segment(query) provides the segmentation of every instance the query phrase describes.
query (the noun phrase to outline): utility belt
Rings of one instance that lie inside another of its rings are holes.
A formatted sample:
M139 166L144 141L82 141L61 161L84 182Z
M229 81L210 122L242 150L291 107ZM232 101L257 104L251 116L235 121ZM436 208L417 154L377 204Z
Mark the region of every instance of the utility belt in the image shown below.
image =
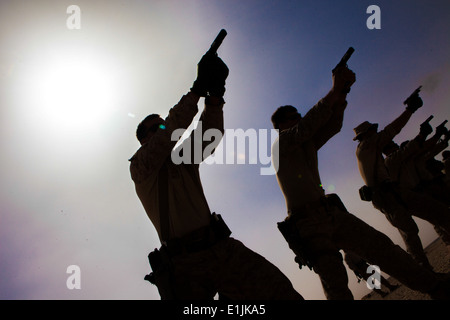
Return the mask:
M180 238L169 239L165 245L166 249L171 257L183 254L193 253L207 249L218 243L220 241L230 236L231 232L230 230L222 218L220 214L212 213L210 224L195 230Z
M397 188L398 183L386 180L373 187L370 187L366 185L362 186L359 190L359 193L361 200L366 201L372 201L373 197L373 193L376 192L384 193L395 192L396 186Z
M302 206L293 208L291 210L291 215L286 220L298 220L299 218L303 218L309 215L313 211L319 208L323 208L328 211L335 207L337 207L342 210L347 211L345 206L337 194L330 194L320 197L318 200L309 202Z
M291 209L291 215L281 222L276 223L278 228L289 245L291 249L295 254L295 260L298 264L300 269L304 266L306 266L312 270L314 261L314 253L309 251L304 241L299 234L296 224L298 220L311 216L312 212L317 209L322 208L329 211L336 207L347 212L347 210L337 194L330 194L320 198L319 200L310 202L303 206Z
M155 249L149 253L148 258L152 272L143 278L157 286L162 300L175 299L174 288L172 283L173 279L173 271L172 258L179 255L193 253L208 249L222 240L228 238L232 233L222 218L220 214L211 214L211 220L209 225L195 230L184 236L179 238L170 239L159 248L161 249Z

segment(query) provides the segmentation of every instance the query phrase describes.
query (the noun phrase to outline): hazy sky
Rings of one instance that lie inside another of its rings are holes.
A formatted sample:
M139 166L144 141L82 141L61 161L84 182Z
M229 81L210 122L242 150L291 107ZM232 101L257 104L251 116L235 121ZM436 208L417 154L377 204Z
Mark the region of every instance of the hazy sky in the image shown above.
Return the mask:
M424 106L416 113L395 141L399 142L416 136L420 123L433 114L433 127L449 117L450 4L448 0L392 1L234 1L205 0L201 1L45 1L1 0L0 8L0 299L160 299L156 288L142 279L150 270L147 259L148 252L159 246L157 234L137 198L129 172L129 159L140 146L134 135L137 124L150 112L164 115L189 89L196 76L196 65L222 27L229 33L218 52L230 69L225 98L225 125L226 129L271 130L270 116L279 105L292 104L304 115L331 88L331 71L350 45L357 49L348 64L358 77L349 96L342 130L319 151L319 161L322 183L327 192L339 194L349 211L386 234L404 248L398 232L372 205L359 199L358 190L363 183L357 168L353 128L363 121L378 122L381 129L402 112L404 99L421 84ZM245 164L203 164L200 168L206 195L211 209L224 217L235 237L279 267L306 299L325 299L318 276L307 268L299 270L293 255L276 227L286 214L284 198L273 175L260 175L261 163L251 165L247 154ZM368 29L366 22L370 15L365 11L374 3L381 9L381 29ZM69 290L66 284L70 265L80 266L82 288ZM430 224L417 219L424 246L438 237ZM363 282L359 284L351 271L348 282L357 300L369 291ZM71 4L81 9L80 29L70 29L72 14L66 11Z

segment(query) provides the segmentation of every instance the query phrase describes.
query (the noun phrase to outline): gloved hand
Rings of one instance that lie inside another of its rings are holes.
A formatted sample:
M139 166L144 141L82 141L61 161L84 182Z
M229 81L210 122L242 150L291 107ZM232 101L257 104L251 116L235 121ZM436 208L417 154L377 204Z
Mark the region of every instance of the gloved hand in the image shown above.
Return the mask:
M423 102L419 95L420 94L416 94L412 96L406 101L407 106L406 109L407 110L408 110L413 113L423 106Z
M347 67L344 66L336 68L332 74L333 85L333 89L337 91L337 92L341 92L346 94L350 92L350 87L354 84L356 80L356 76L354 72Z
M210 80L212 76L211 71L211 60L209 56L205 54L201 59L197 65L197 77L192 86L191 91L197 94L202 97L206 97L207 95L208 90L207 85Z
M209 84L208 85L208 91L210 96L219 97L223 97L225 90L225 82L229 74L229 70L226 64L217 56L215 56L212 65L212 73L213 75Z
M420 135L427 137L433 130L431 125L427 122L425 123L423 123L420 127Z
M206 53L202 58L198 64L197 79L195 80L191 90L192 91L205 98L208 94L218 97L222 97L225 91L225 81L227 77L229 72L228 68L222 60L215 54Z
M436 127L436 135L440 137L443 135L448 135L448 130L445 126L441 125Z

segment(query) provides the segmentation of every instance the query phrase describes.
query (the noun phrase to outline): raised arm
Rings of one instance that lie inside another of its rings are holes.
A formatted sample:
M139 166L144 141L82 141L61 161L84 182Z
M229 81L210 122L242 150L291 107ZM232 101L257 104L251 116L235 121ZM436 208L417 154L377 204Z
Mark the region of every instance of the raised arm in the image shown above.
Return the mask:
M178 156L180 156L179 161L189 161L189 163L198 165L206 158L213 153L223 136L224 130L223 107L225 103L223 97L225 90L225 81L229 74L229 70L225 63L216 55L209 58L209 65L212 70L208 80L207 90L208 94L205 99L205 105L196 128L177 150L173 152ZM180 155L184 150L188 150L189 154Z
M347 102L346 100L347 94L351 86L356 81L355 73L346 67L338 67L333 74L333 86L329 93L323 99L326 103L331 105L331 114L329 118L320 128L315 134L313 138L314 143L317 149L320 149L327 141L341 130L343 122L344 112L347 106Z

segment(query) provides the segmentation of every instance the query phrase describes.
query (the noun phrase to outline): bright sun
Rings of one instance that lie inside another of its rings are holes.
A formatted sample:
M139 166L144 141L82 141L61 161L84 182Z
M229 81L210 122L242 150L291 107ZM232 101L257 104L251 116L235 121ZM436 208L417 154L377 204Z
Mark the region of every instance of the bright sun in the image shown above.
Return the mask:
M40 70L40 74L36 77L37 81L35 88L35 103L37 103L42 115L48 124L55 125L68 129L90 125L102 119L112 107L117 89L114 84L113 78L110 71L101 65L101 61L95 62L88 57L82 58L74 56L50 62Z

